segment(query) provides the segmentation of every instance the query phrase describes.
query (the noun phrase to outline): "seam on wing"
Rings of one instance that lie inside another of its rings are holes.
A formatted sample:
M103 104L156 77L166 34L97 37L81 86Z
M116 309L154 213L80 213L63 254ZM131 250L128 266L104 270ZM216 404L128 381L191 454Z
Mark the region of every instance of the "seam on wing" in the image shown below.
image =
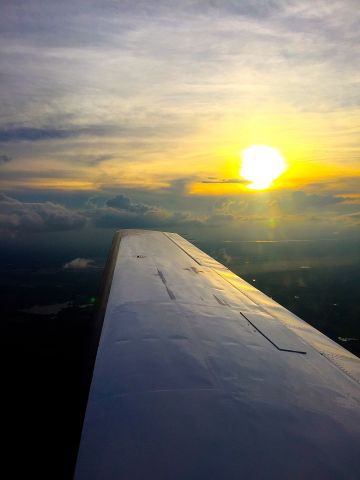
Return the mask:
M308 352L299 350L291 349L287 349L279 347L276 343L275 343L260 329L247 317L241 311L240 313L253 327L254 328L278 350L281 351L295 353L301 354L305 354Z
M194 261L199 265L202 266L202 265L199 261L183 248L173 239L166 233L164 232L162 233L171 241L181 250Z

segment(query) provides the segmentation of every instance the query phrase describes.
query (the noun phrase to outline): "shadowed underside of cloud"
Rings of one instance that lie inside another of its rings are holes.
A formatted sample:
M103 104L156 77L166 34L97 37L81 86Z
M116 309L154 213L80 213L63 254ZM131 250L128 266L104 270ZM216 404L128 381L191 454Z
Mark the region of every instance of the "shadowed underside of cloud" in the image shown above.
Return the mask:
M171 212L165 209L156 206L132 202L130 198L122 194L120 194L108 200L105 207L93 209L88 212L93 221L94 226L102 228L159 228L157 229L179 226L200 226L202 221L185 212Z
M104 205L88 202L82 210L69 209L57 203L49 202L20 201L5 195L0 195L0 234L12 234L30 232L48 232L66 230L76 230L88 225L97 228L113 229L136 228L182 231L194 228L198 233L210 228L215 232L218 228L225 233L229 229L254 231L261 227L264 231L271 230L275 223L280 227L295 225L308 230L310 225L327 225L331 228L348 227L355 228L359 220L358 205L346 203L345 199L332 195L310 195L300 191L257 195L250 198L241 198L235 197L221 201L210 199L206 207L193 212L189 209L170 209L157 205L133 201L130 197L120 194L106 200ZM65 268L82 268L85 264L79 261ZM161 204L161 197L153 197Z
M120 194L106 201L106 206L110 207L140 214L144 214L150 211L156 211L156 207L140 203L133 203L130 198L122 194Z
M130 212L116 210L114 209L98 209L93 217L93 224L99 228L146 228L163 229L178 226L201 226L201 221L191 218L191 216L186 214L170 214L166 211L162 212L152 212L141 215Z
M21 232L44 232L79 229L85 225L86 221L86 217L76 212L69 210L61 205L49 202L41 203L30 203L22 202L2 194L0 196L0 232L8 232L12 233Z
M121 194L107 200L105 207L93 209L89 213L93 220L93 224L97 227L106 228L155 228L153 229L200 227L216 227L231 223L237 218L231 213L219 211L215 211L210 214L196 215L186 211L170 211L161 207L140 203L135 203L125 195Z

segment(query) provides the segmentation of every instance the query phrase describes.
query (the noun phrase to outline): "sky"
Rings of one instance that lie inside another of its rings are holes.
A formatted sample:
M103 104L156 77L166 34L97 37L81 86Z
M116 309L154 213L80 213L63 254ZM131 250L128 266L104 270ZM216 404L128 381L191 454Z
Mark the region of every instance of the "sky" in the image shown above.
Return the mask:
M360 54L360 12L357 0L237 0L81 1L1 0L0 35L0 237L12 241L47 233L52 238L62 234L91 241L91 233L101 234L120 228L150 228L188 233L203 238L268 240L322 238L360 238L360 75L358 65ZM288 169L266 190L253 190L239 174L242 151L252 145L265 145L279 150L286 161Z

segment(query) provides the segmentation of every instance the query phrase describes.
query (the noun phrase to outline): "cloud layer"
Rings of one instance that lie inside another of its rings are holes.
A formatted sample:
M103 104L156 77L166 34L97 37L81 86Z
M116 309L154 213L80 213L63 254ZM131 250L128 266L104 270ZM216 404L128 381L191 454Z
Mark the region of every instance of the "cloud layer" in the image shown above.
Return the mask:
M320 0L315 3L309 0L199 1L177 2L170 0L156 2L126 1L86 2L79 0L56 3L36 1L26 3L16 0L4 6L1 19L0 52L2 68L0 88L4 95L1 101L0 142L8 146L18 161L6 169L19 173L19 181L14 177L3 185L8 189L36 185L36 175L40 173L45 161L49 170L72 169L74 181L83 181L94 188L164 185L184 175L232 179L234 171L223 172L225 162L238 162L238 151L252 143L265 143L284 149L291 161L305 164L296 173L301 175L315 162L334 164L340 169L353 169L359 161L360 145L358 135L360 102L356 58L360 56L359 13L356 0ZM21 180L21 166L34 172L33 179ZM53 188L54 182L42 179L41 186ZM89 144L92 158L105 158L101 163L89 161ZM71 188L65 178L62 187Z
M2 69L0 80L0 142L2 146L0 188L7 194L0 203L2 231L41 231L80 229L86 225L105 228L140 227L168 229L230 227L234 232L248 220L252 228L270 218L285 222L301 221L307 230L309 222L356 224L360 172L360 103L357 59L360 55L359 10L357 0L257 0L253 1L213 0L108 1L100 2L80 0L53 2L15 0L4 5L0 21L0 58ZM240 151L252 144L263 144L279 148L290 166L275 187L279 190L266 194L250 192L239 176ZM101 197L103 202L82 204L78 199L81 192L88 198ZM28 201L14 200L26 194Z
M0 235L20 235L24 233L31 233L79 230L85 228L85 235L95 235L98 229L114 230L128 228L166 230L192 234L204 238L215 238L219 237L245 239L271 239L316 238L320 236L358 236L360 224L359 209L360 199L350 201L345 197L326 194L308 194L302 191L289 192L265 192L261 195L224 197L219 199L212 197L205 200L193 210L191 199L179 209L159 207L149 202L133 201L131 197L122 193L105 199L92 198L84 201L83 206L77 209L69 208L54 202L24 202L4 195L0 196ZM79 258L73 263L69 262L65 268L79 268L91 265ZM164 200L153 191L152 199L160 203Z
M78 229L83 227L86 222L86 218L82 215L76 212L70 210L61 205L49 202L41 203L34 203L22 202L2 194L0 197L0 232L5 233L47 232Z

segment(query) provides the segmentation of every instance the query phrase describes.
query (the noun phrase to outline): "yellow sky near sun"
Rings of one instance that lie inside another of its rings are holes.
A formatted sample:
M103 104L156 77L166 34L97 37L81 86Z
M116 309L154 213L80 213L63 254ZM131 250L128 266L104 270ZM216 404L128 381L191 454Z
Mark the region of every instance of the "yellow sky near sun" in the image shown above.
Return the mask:
M328 181L343 179L360 176L360 144L353 145L354 115L329 113L322 115L290 111L286 109L282 112L275 109L250 117L244 121L233 119L224 122L210 137L218 139L212 154L219 160L213 166L217 165L218 169L210 173L220 179L235 179L239 177L239 165L241 165L241 152L252 145L265 145L278 149L286 160L288 168L270 187L270 189L297 188L302 188L309 184L323 183L325 188ZM218 184L195 182L189 189L191 194L210 195L234 194L247 192L252 193L246 185L226 183Z
M160 189L168 186L178 178L189 178L187 194L204 195L218 195L244 193L253 194L246 184L226 183L202 183L209 179L216 181L239 179L242 151L252 145L265 145L278 149L286 160L288 168L269 188L274 189L302 188L315 183L323 183L325 188L332 180L360 176L359 158L360 154L360 142L355 140L354 132L359 118L358 111L313 113L299 110L278 104L272 104L255 111L232 112L228 105L223 114L212 120L205 120L191 132L175 138L164 138L164 149L159 138L148 137L143 148L135 150L121 138L96 139L92 138L87 139L88 147L84 149L84 142L69 142L68 151L64 150L64 157L59 153L53 156L46 154L36 159L13 162L3 166L4 171L11 170L20 172L31 165L32 175L22 179L20 174L16 180L1 180L0 185L4 188L25 187L59 189L80 189L97 190L106 186ZM109 158L95 165L65 160L70 151L74 156L78 152L82 155L87 152L100 156L109 153ZM44 172L45 165L49 172L48 178ZM52 150L48 146L43 152Z

